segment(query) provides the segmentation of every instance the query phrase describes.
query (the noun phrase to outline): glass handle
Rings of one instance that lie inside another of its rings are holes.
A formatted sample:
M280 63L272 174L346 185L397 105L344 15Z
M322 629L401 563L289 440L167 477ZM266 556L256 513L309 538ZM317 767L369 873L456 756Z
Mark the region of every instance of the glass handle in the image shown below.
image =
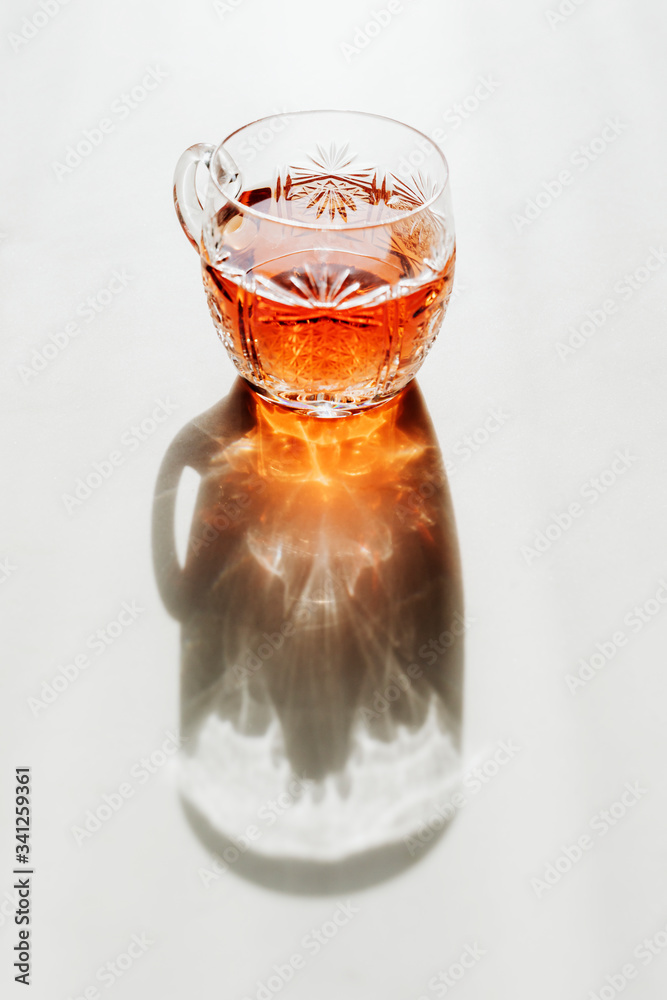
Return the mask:
M174 176L173 196L177 215L184 232L195 249L199 252L204 213L204 208L197 192L196 183L196 173L200 163L204 164L208 169L215 148L212 144L199 143L188 148L181 156L177 164Z

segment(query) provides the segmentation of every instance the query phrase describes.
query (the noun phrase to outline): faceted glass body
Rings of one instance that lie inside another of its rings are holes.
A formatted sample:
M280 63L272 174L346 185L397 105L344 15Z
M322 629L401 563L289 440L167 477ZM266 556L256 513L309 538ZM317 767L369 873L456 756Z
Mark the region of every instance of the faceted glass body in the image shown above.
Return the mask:
M402 389L416 374L441 326L451 292L455 261L455 242L446 163L439 149L413 129L384 118L349 112L307 112L262 120L240 129L216 149L199 145L185 152L176 171L175 195L178 214L189 237L199 251L210 311L220 337L239 373L265 396L321 416L337 416L386 401ZM205 195L196 196L196 166L203 161L209 169Z

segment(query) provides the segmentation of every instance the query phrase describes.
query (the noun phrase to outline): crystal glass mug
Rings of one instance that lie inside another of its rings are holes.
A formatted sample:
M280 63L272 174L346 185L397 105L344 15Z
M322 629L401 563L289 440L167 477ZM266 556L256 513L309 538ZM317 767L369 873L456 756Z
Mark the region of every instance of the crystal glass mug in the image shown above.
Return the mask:
M415 129L383 117L356 112L323 111L292 113L261 119L234 132L217 147L200 143L182 153L174 177L174 201L181 226L200 256L210 312L219 335L239 373L260 395L322 417L337 417L385 402L404 388L417 373L440 328L451 293L455 261L455 240L447 164L441 149ZM202 167L206 167L206 185L201 187Z

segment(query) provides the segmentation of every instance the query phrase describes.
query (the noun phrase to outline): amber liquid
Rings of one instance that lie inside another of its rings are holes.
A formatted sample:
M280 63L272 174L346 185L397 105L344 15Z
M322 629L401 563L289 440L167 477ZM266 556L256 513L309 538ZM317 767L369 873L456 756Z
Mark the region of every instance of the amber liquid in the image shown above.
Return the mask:
M419 221L404 219L392 224L326 233L282 225L228 211L217 220L225 258L215 267L205 249L202 253L204 277L211 313L222 340L240 373L269 396L303 406L329 404L339 410L360 408L390 398L411 380L439 331L451 290L455 260L453 247L439 268L431 263L444 236L438 217L427 215ZM239 201L260 209L268 193L264 190L244 192Z

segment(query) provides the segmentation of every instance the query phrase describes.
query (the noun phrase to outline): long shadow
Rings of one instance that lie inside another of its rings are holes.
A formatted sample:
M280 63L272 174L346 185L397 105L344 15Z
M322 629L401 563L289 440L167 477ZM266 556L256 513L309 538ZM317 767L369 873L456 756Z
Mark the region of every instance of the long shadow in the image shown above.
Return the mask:
M323 420L296 413L257 397L241 379L227 398L182 429L165 456L156 487L153 526L155 572L164 604L181 623L181 730L187 740L181 767L181 795L186 815L200 839L235 873L264 885L290 892L342 892L378 882L408 867L427 851L410 852L405 844L433 814L433 805L455 791L459 769L463 672L463 599L457 539L451 500L436 438L419 390L414 384L387 405L345 419ZM174 535L175 496L186 465L201 476L184 567L179 564Z

